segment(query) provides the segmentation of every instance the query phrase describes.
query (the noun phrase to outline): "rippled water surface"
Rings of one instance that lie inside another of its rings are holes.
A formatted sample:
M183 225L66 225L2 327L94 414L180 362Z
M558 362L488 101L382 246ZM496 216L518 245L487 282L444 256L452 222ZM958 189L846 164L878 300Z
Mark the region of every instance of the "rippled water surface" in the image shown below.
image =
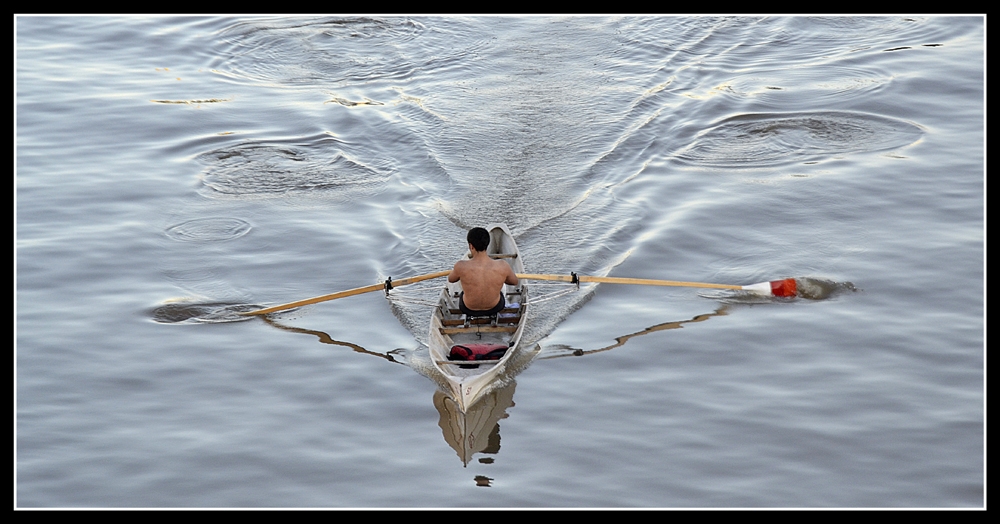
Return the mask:
M16 505L20 507L984 507L984 370L985 39L984 17L23 17L16 17ZM511 227L528 273L603 275L743 285L796 277L800 296L776 299L714 289L532 282L533 307L524 339L509 369L477 408L465 414L443 393L424 345L438 280L296 308L261 318L240 313L337 291L448 269L465 251L465 230L498 221Z

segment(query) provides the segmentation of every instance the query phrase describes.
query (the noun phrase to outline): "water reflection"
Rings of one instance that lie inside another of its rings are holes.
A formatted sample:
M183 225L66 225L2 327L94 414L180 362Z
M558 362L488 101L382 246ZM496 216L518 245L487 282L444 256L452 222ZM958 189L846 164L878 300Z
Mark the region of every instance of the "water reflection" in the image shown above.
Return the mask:
M636 332L616 337L614 344L594 349L581 349L560 345L543 348L537 344L530 348L520 347L510 360L506 370L497 377L486 394L464 413L451 395L445 377L435 377L436 369L431 365L426 351L410 351L398 349L383 353L372 351L353 343L334 339L325 332L284 325L267 316L260 317L268 324L282 330L316 336L321 343L347 347L356 352L375 356L396 364L406 365L436 382L440 386L434 393L432 401L439 414L438 423L445 441L456 453L465 467L479 454L478 463L493 464L493 456L499 453L501 440L499 421L508 417L507 410L515 405L513 398L516 385L514 378L536 360L588 355L606 351L625 345L630 339L656 332L681 328L686 324L705 321L712 317L728 315L729 305L722 305L713 312L695 316L689 319L661 323ZM488 487L493 479L480 475L475 478L477 486Z
M321 343L343 346L350 348L356 352L370 355L382 358L394 363L406 365L405 358L401 354L402 350L397 349L386 353L379 353L368 350L359 345L350 342L335 340L327 333L320 331L294 327L284 325L265 315L260 317L268 324L282 330L297 333L307 334L316 336Z
M546 355L538 358L541 360L574 356L582 356L607 351L622 346L629 340L636 337L664 330L681 328L685 324L704 321L712 317L727 315L729 306L723 305L711 313L699 315L687 320L666 322L649 327L637 332L617 337L615 343L601 348L587 350L574 348L568 346L562 345L551 346L546 349Z

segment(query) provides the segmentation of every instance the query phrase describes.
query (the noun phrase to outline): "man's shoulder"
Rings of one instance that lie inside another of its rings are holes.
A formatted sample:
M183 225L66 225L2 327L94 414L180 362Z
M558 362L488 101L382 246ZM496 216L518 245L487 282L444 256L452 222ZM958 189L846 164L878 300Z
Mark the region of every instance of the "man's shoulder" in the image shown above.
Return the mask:
M456 262L454 266L454 272L465 272L473 269L473 264L471 260L464 259Z
M509 272L513 272L513 268L506 262L502 260L493 260L493 266L497 271L505 274Z

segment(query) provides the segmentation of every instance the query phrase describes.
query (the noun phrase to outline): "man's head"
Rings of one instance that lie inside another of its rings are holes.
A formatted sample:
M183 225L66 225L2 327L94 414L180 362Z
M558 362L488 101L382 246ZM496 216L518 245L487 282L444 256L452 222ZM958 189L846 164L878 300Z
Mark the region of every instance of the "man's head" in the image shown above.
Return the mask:
M488 247L490 239L489 233L485 228L477 227L470 230L467 236L468 243L477 251L485 251Z

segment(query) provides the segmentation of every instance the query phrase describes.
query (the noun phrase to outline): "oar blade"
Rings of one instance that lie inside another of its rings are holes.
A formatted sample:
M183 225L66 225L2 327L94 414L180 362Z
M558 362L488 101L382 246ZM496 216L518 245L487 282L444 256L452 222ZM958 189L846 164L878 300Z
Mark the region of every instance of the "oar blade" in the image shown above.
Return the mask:
M795 278L787 278L785 279L742 286L743 290L765 295L779 297L793 297L797 296L797 284Z
M793 277L785 279L771 282L771 288L773 296L782 297L795 297L797 294L797 282Z

